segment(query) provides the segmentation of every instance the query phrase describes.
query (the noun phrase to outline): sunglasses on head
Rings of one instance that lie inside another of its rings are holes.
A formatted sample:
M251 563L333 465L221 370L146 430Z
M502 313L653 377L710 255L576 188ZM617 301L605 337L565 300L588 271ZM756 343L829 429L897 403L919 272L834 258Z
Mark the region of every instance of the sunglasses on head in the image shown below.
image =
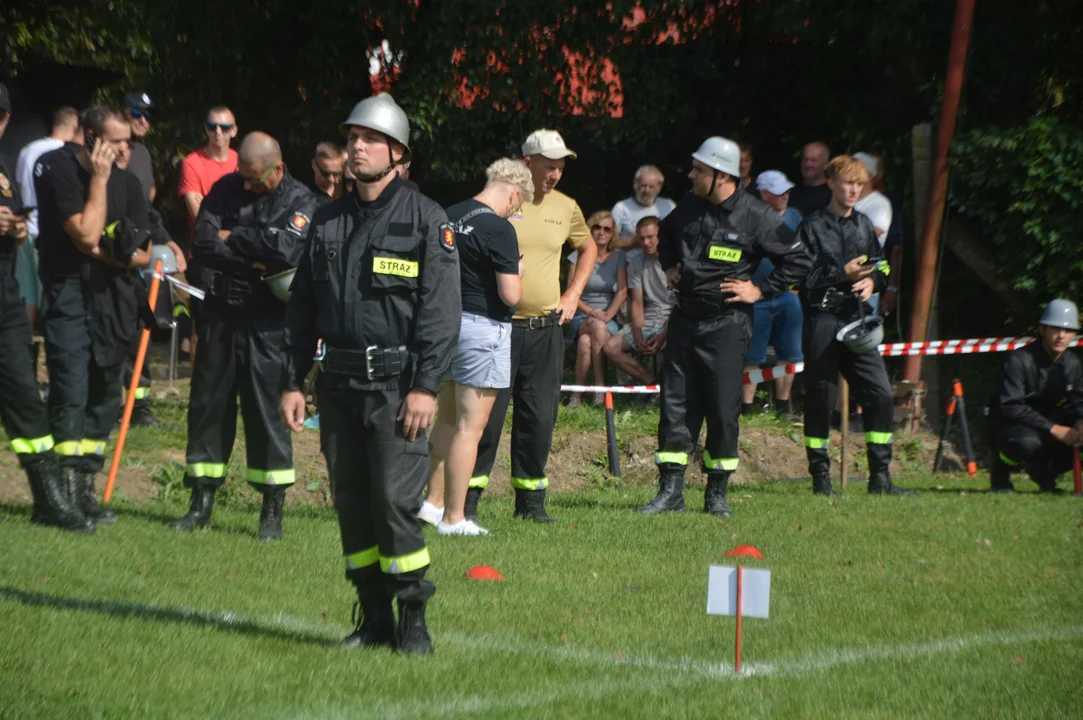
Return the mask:
M224 133L228 133L235 126L231 123L219 123L207 122L206 127L207 131L213 133L216 129L220 129Z
M144 118L149 121L151 119L151 115L150 111L137 109L132 108L134 109L130 109L131 116L135 119Z
M591 231L594 232L601 230L601 231L611 233L615 231L612 227L604 226L599 224L591 225Z
M317 169L324 178L335 178L337 179L343 177L343 171L326 170L321 167L317 165Z

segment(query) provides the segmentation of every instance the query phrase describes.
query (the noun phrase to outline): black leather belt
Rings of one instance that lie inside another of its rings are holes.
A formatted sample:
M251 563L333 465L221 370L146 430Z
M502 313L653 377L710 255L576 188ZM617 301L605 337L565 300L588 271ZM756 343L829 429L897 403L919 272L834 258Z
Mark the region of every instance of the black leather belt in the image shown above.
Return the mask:
M855 296L832 287L822 291L814 291L809 293L809 306L811 310L845 316L855 315L858 311L858 300Z
M322 346L319 354L315 358L322 372L352 376L373 380L399 376L405 370L410 354L405 346L394 348L379 348L371 346L364 350L354 350L330 348Z
M734 304L728 304L720 299L716 300L700 297L689 296L689 297L678 295L676 302L677 306L686 314L690 316L703 317L718 316L735 310Z
M207 291L212 295L227 300L243 300L249 298L253 294L254 288L251 281L234 278L219 271L206 270L204 279Z
M531 330L549 327L559 324L559 311L555 311L549 315L529 318L515 319L511 321L513 327L518 328L523 328Z

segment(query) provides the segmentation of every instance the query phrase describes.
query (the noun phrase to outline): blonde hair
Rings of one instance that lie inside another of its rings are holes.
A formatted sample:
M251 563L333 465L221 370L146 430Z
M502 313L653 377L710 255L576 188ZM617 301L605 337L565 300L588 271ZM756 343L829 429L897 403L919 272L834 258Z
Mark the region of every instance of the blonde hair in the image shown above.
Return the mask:
M604 210L600 210L593 213L588 219L586 224L589 229L596 225L600 224L602 220L609 219L612 223L614 227L611 235L610 240L607 244L607 250L612 251L614 248L614 244L617 237L616 224L615 219L609 211Z
M863 183L867 182L870 178L869 172L864 163L848 155L840 155L831 159L825 171L825 177L829 179L837 177L842 180L849 180Z
M532 202L534 195L534 185L530 171L522 162L507 158L501 158L494 162L486 169L487 185L492 185L498 183L516 187L520 190L523 204L528 204Z

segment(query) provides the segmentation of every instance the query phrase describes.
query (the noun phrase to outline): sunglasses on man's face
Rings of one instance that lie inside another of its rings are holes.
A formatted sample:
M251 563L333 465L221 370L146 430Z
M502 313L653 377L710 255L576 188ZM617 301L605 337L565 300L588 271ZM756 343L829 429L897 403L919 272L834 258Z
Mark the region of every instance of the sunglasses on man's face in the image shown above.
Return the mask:
M591 226L591 231L594 232L600 231L608 233L613 233L614 231L613 227L604 226L597 224Z
M343 171L339 171L327 170L317 165L317 169L324 178L331 178L340 179L343 175Z
M218 129L222 131L225 134L231 131L234 125L230 123L222 123L206 122L206 128L209 133L214 133Z
M133 119L138 119L143 118L150 122L151 116L150 111L143 110L137 109L131 109L130 112Z

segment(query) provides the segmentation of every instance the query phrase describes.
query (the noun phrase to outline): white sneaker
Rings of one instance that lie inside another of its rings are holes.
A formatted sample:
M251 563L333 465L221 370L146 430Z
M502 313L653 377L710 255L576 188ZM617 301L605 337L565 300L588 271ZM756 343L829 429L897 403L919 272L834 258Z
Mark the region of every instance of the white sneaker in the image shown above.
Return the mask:
M435 526L441 524L443 516L443 508L437 507L427 500L425 500L417 516L422 522Z
M472 536L489 535L487 529L481 527L472 521L468 520L464 520L451 526L441 521L437 526L438 533L442 535L465 535Z

